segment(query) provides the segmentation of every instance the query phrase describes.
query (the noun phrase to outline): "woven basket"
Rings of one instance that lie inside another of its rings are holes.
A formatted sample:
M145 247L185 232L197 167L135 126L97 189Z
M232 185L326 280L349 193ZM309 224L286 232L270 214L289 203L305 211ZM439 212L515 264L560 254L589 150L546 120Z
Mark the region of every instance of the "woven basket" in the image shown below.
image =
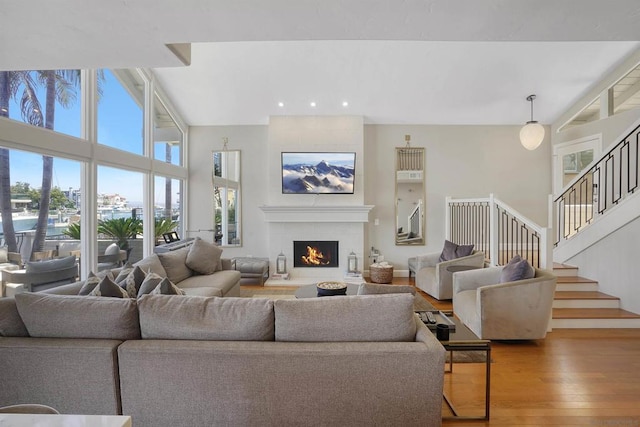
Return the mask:
M370 267L370 278L373 283L377 283L382 284L391 283L393 276L393 266L385 267L380 267L372 265Z

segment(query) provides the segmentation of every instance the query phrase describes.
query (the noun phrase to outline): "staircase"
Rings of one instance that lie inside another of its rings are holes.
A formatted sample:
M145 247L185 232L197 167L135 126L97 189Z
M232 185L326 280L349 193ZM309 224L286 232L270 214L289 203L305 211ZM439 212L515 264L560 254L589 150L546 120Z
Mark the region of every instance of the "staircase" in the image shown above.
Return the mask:
M553 307L551 327L554 329L559 328L640 328L640 315L621 309L619 298L598 291L598 282L593 280L578 276L578 267L562 264L554 264L553 272L558 278Z

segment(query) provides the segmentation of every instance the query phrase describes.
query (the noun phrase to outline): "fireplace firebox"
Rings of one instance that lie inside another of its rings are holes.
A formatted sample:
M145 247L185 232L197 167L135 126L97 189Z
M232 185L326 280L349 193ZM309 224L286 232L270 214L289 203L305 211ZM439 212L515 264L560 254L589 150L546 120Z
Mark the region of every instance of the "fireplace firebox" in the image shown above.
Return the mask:
M294 267L332 267L334 268L339 267L338 257L338 241L294 241Z

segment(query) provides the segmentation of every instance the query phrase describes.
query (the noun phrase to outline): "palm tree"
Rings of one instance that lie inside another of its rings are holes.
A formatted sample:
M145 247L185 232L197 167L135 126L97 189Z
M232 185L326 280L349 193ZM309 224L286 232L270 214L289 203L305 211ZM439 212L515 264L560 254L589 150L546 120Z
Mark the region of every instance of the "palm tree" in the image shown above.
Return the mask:
M0 148L0 209L2 220L4 241L8 247L8 251L17 252L17 244L13 222L11 204L10 156L10 150L5 148ZM0 71L0 117L9 117L9 100L16 95L19 85L23 85L28 99L30 94L35 94L34 83L26 71Z
M38 79L45 88L46 113L44 123L44 127L51 130L54 130L55 108L56 100L65 108L71 107L76 98L75 88L79 85L80 79L80 74L79 70L48 70L37 72ZM43 155L43 168L41 192L39 207L39 211L32 251L43 251L47 229L53 173L53 157L49 156ZM23 109L23 116L25 112Z
M143 233L142 221L137 218L113 218L115 219L101 220L98 223L98 233L108 236L115 239L119 247L124 250L128 249L129 247L128 239L136 238L137 235Z
M2 219L3 230L2 230L5 243L8 247L8 251L17 252L17 244L13 225L11 205L10 182L10 171L9 167L10 161L10 156L9 149L0 147L0 211ZM0 117L9 117L9 102L11 95L11 82L14 77L11 71L0 71Z

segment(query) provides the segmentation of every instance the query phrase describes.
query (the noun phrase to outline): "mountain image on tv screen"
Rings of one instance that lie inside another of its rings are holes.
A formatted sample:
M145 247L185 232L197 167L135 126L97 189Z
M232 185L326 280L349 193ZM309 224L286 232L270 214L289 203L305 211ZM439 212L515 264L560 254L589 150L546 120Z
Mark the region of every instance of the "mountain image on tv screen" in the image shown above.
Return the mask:
M355 162L355 152L325 152L319 153L299 152L295 153L282 152L282 193L287 194L353 194L354 190Z

